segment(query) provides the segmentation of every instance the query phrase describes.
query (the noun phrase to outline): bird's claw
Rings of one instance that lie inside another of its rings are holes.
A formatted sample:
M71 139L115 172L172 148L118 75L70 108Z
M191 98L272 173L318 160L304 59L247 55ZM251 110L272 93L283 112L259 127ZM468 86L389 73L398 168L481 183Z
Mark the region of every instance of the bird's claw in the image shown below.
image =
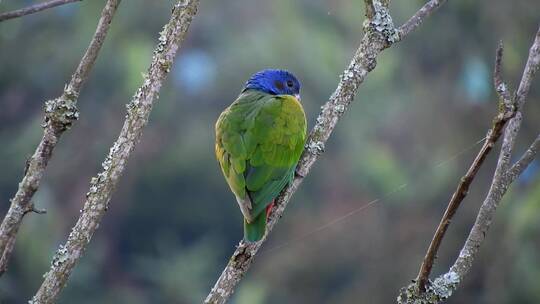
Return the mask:
M295 170L295 175L296 177L305 178L305 174L304 176L303 174L299 172L298 168L296 169Z

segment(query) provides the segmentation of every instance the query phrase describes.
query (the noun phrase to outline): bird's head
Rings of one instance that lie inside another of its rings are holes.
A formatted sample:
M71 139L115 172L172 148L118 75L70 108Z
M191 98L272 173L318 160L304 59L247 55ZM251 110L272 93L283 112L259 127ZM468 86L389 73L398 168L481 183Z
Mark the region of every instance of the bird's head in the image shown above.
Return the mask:
M286 70L272 69L266 69L253 74L246 83L244 91L250 89L258 90L273 95L292 95L299 99L300 99L300 83L294 75Z

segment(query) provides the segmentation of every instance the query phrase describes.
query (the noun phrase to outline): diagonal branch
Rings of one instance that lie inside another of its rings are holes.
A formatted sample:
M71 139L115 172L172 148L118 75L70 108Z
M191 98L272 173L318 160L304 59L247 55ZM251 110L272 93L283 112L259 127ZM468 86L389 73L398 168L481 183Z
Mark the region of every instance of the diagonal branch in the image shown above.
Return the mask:
M291 184L284 189L276 200L276 204L267 224L267 235L259 242L250 245L242 240L237 247L224 270L205 300L205 304L224 304L232 294L240 281L251 265L255 256L269 234L282 216L290 199L323 151L325 144L343 113L347 110L368 73L375 68L377 56L385 49L389 47L394 43L405 38L408 34L414 30L417 26L410 27L410 20L406 23L407 27L395 29L386 5L377 0L366 1L374 11L366 14L373 15L372 19L368 18L364 24L365 33L355 54L347 69L343 72L340 82L328 101L323 106L316 123L307 140L306 147L297 167L297 175ZM424 13L414 15L415 23L419 23L434 12L444 1L431 0L422 9ZM431 8L425 10L426 6Z
M493 121L493 123L487 134L486 140L466 173L461 179L449 202L446 210L438 226L421 265L417 279L418 288L421 292L425 292L427 283L439 248L453 217L459 208L461 203L467 195L470 187L477 173L488 155L502 134L505 123L516 114L514 106L501 76L501 68L503 49L502 42L497 49L494 72L494 84L496 89L500 95L500 101L499 112Z
M422 24L425 19L441 6L447 2L447 0L430 0L421 8L404 24L400 28L400 35L401 39L409 34L418 28Z
M45 170L55 148L62 134L77 120L79 115L76 105L82 86L87 79L105 39L111 22L121 0L108 0L103 10L93 37L77 68L70 81L65 87L61 97L45 102L44 134L33 155L28 161L24 176L15 195L11 200L11 205L0 226L0 252L2 256L0 260L0 269L5 270L15 241L16 235L24 217L28 213L35 210L31 200L34 194L38 189Z
M39 12L47 9L66 4L76 2L83 1L81 0L51 0L46 2L35 4L28 7L8 12L0 14L0 22L7 20L25 16L31 14Z
M36 294L29 303L52 303L58 298L59 294L66 284L73 269L81 258L107 210L113 192L124 171L129 158L139 140L146 125L151 111L160 91L162 84L169 72L176 54L181 46L198 7L199 0L179 0L173 9L171 18L160 33L159 42L154 51L152 61L142 84L136 92L127 106L127 116L118 138L110 149L109 153L102 165L103 169L97 176L92 178L83 209L65 244L60 246L53 258L50 269L44 276L44 280Z
M415 283L402 289L397 299L398 303L424 303L428 304L439 303L450 297L457 288L471 268L490 227L497 208L510 185L517 178L511 173L523 172L536 152L527 153L517 162L522 166L508 169L514 145L522 120L521 110L525 102L534 75L540 66L540 27L530 49L528 58L519 87L514 98L517 105L515 116L509 121L504 131L504 137L493 179L489 191L480 208L474 224L457 259L451 267L449 271L436 278L427 288L426 292L420 292ZM532 145L534 151L538 148L538 138Z
M537 154L540 149L540 134L537 137L522 156L512 167L508 170L507 175L511 182L512 182L523 173L529 164L533 161Z

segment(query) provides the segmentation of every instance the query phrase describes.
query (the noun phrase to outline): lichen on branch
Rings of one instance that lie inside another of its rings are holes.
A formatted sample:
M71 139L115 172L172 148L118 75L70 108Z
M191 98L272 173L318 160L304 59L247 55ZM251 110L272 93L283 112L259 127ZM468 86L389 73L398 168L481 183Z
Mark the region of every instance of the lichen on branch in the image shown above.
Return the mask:
M304 152L297 166L297 173L292 183L283 190L276 200L276 204L269 218L267 225L267 235L259 242L252 244L240 241L236 249L222 273L204 301L205 304L223 304L229 299L238 284L251 265L255 256L268 235L283 215L285 209L291 198L320 155L324 152L326 143L340 118L350 106L360 86L364 81L369 72L375 68L377 63L376 58L382 51L403 39L416 27L408 27L406 32L403 27L395 30L388 8L388 1L372 0L365 0L367 7L366 15L367 19L364 23L364 35L351 61L340 77L340 80L336 89L327 102L321 107L321 111L307 140ZM427 6L432 7L419 17L417 12L413 18L422 19L432 14L439 5L430 5L430 3L440 1L429 1L422 10ZM409 20L406 24L411 24Z
M158 42L153 54L152 60L142 84L133 96L127 107L127 115L119 135L102 164L102 170L97 175L91 179L84 206L76 224L72 229L65 244L61 245L54 255L49 271L44 275L44 281L30 303L52 303L57 299L59 294L66 284L72 271L84 253L108 208L113 193L126 167L129 158L139 140L146 125L153 106L158 97L162 84L170 70L170 67L181 44L197 11L199 0L183 0L177 2L173 9L171 18L160 33Z
M9 209L0 226L0 275L6 271L9 258L14 247L17 233L25 215L36 210L31 200L38 189L49 161L58 142L63 133L70 128L79 117L79 113L76 106L79 94L97 58L109 29L111 21L121 0L108 0L102 12L95 32L90 43L70 80L59 97L45 102L44 109L45 114L42 126L44 130L42 138L35 151L25 166L24 176L15 195L11 200Z

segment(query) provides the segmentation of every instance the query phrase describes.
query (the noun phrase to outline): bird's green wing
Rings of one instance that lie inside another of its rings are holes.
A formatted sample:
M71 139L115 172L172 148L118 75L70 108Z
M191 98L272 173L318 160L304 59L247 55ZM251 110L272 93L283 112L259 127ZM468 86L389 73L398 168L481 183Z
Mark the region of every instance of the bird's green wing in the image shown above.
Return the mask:
M216 125L216 154L226 179L231 189L238 199L249 198L253 206L250 212L254 218L261 214L265 208L294 177L294 171L304 146L306 135L306 121L304 112L297 99L289 95L272 95L249 90L241 95L233 104L222 113Z

